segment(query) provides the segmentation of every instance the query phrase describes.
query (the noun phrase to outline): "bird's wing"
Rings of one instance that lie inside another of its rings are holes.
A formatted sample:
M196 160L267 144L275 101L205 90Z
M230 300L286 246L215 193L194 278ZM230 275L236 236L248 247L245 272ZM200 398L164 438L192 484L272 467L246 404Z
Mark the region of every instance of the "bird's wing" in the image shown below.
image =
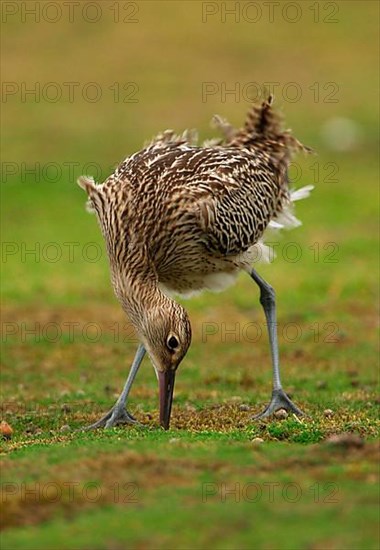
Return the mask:
M256 155L251 152L224 150L224 159L207 178L207 185L210 191L208 195L201 198L197 204L199 224L206 237L206 245L212 250L224 255L234 255L242 253L258 241L271 220L276 214L280 192L279 187L278 174L268 158L261 152Z

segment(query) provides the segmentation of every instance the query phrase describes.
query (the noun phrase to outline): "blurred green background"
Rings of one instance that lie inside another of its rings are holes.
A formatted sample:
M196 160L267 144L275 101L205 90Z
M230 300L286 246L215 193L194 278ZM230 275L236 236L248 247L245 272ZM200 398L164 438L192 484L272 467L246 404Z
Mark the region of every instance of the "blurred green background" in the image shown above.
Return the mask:
M212 2L2 2L2 183L1 190L2 274L2 416L14 429L12 440L3 441L3 548L379 548L376 525L378 405L378 60L378 2ZM136 345L111 288L103 243L94 217L84 211L85 196L74 181L84 172L104 180L118 163L162 129L198 128L202 141L215 135L208 122L216 112L239 127L251 102L273 88L277 106L298 139L316 150L317 156L297 157L290 171L296 186L315 184L312 197L296 206L304 226L276 238L277 259L259 269L277 291L284 384L311 417L299 423L293 418L256 423L249 419L268 400L270 389L269 350L256 288L243 275L236 286L222 294L204 295L187 302L195 338L178 376L172 428L167 434L157 428L157 387L147 361L132 392L131 408L147 428L120 428L94 434L70 431L89 423L110 407L122 384ZM298 502L289 502L281 492L270 502L264 483L296 483L303 493ZM71 500L66 483L76 481L81 489L90 482L101 488L97 501L81 493ZM262 487L262 497L251 503L242 490L253 481ZM127 496L130 483L138 487L137 503L115 498L116 485ZM254 343L244 336L244 328L254 321L263 333ZM52 481L63 491L55 502L44 489ZM345 447L325 441L334 434L349 434ZM22 482L41 489L36 500L21 491ZM214 496L202 501L203 483L213 483ZM238 499L223 496L224 488L238 485ZM206 334L212 323L218 331L212 336ZM337 501L328 497L337 488Z

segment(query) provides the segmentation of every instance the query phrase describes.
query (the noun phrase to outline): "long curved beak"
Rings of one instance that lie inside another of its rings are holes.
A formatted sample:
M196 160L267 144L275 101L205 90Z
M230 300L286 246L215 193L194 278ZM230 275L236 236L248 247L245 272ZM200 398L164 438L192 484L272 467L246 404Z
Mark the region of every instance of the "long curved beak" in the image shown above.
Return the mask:
M166 430L170 429L169 428L171 411L173 398L173 394L175 381L175 371L171 370L170 371L158 372L159 386L160 415L160 425Z

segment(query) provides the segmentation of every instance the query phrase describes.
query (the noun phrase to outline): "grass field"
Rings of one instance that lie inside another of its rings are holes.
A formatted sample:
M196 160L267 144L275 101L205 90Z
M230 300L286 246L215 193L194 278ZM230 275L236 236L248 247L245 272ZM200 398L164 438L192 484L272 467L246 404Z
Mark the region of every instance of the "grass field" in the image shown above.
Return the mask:
M13 436L1 442L2 482L1 545L3 549L232 549L378 549L378 469L379 401L378 372L378 133L377 2L314 2L282 3L271 19L263 3L174 2L98 3L98 11L82 2L70 19L63 2L36 3L40 20L22 12L25 3L4 3L2 42L3 84L1 130L3 139L1 205L2 253L2 353L1 386L2 418L13 428ZM285 388L309 416L300 420L292 417L254 422L251 417L268 401L271 387L269 348L256 286L243 274L235 286L222 294L205 294L186 302L193 328L193 343L178 373L170 431L158 429L158 389L153 370L146 359L131 393L130 409L144 425L93 432L76 431L109 409L121 389L138 343L112 292L103 242L95 218L84 211L85 196L74 182L84 172L104 179L118 162L162 129L198 127L202 138L213 136L207 122L217 112L239 126L248 108L253 89L275 86L276 101L299 140L317 150L318 156L298 157L291 171L297 185L316 184L312 197L296 206L304 226L272 239L278 258L258 270L276 288L281 361ZM349 119L341 129L337 117ZM233 15L222 12L235 5Z

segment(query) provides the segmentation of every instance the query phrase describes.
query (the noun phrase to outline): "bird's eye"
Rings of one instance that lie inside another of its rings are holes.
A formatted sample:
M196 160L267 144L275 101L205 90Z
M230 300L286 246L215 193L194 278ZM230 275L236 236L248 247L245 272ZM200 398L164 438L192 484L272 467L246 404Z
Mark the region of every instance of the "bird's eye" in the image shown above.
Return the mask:
M177 349L179 345L179 341L178 340L175 336L171 335L168 337L167 344L168 348L173 351Z

